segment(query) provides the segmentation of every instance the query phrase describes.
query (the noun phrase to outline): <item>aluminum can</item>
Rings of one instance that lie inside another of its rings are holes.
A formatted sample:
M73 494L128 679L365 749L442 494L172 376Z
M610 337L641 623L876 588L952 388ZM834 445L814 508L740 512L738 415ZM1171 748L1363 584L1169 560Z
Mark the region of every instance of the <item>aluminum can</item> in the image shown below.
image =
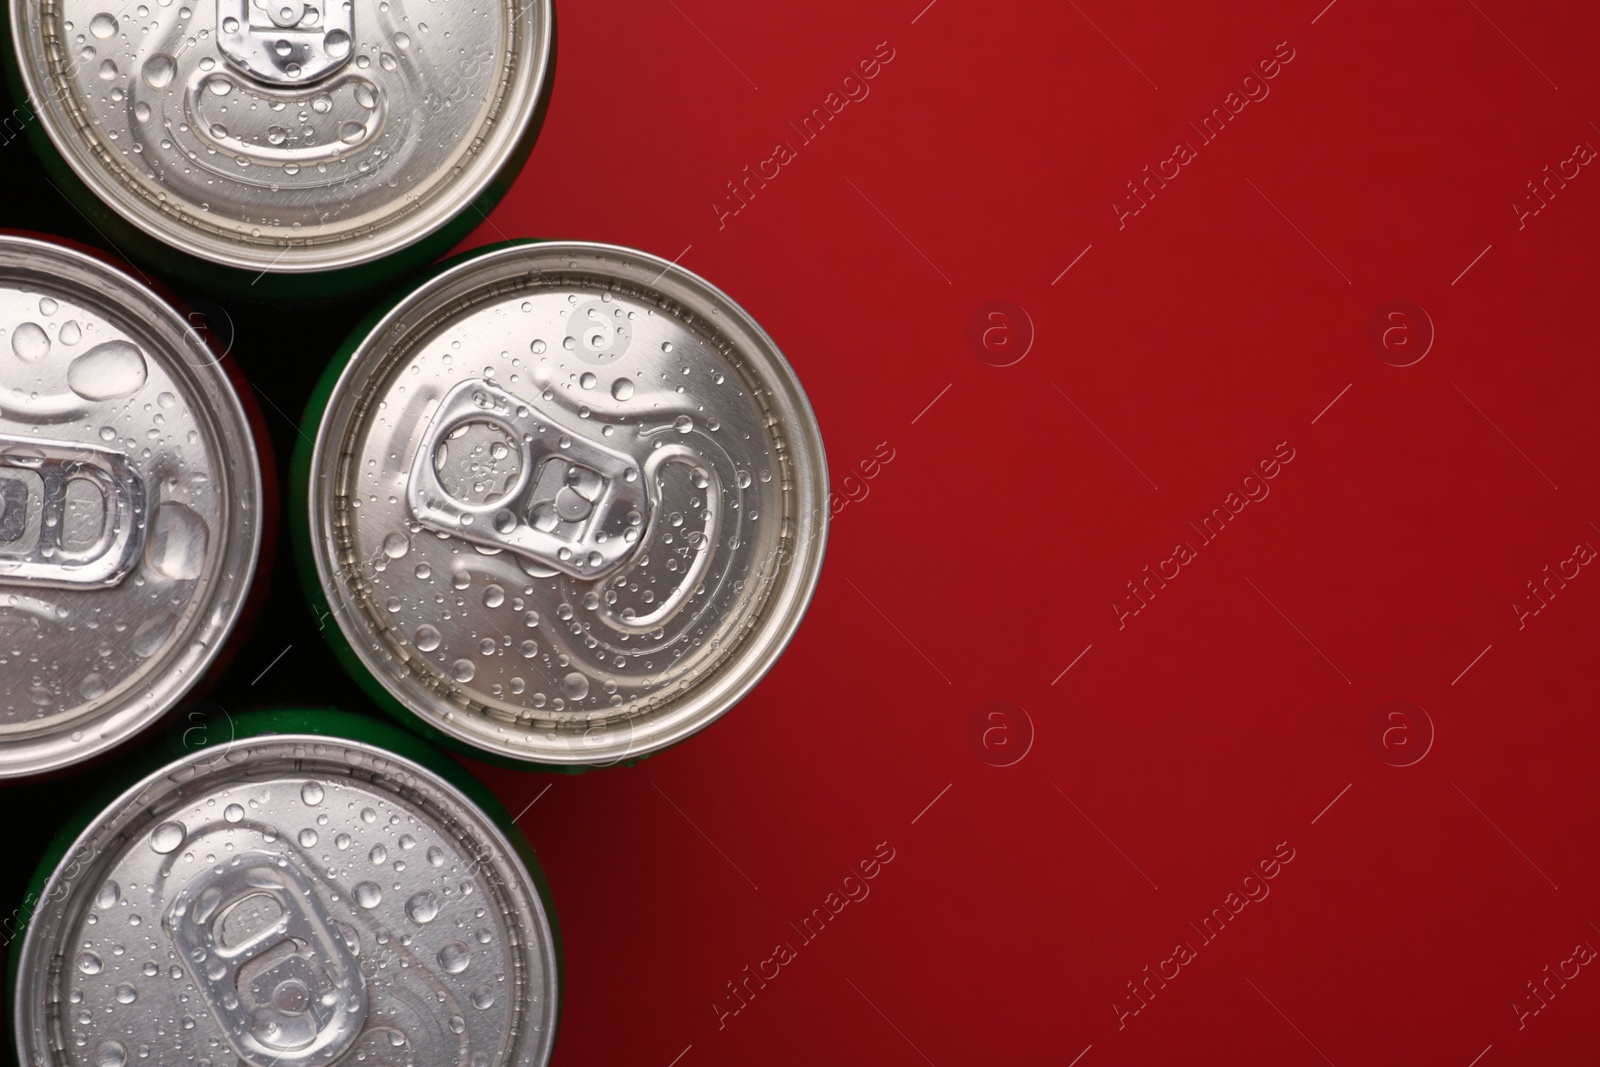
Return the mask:
M527 157L547 103L553 63L554 27L551 0L383 0L153 0L140 4L85 0L9 0L13 87L31 139L59 187L120 247L201 287L267 300L328 298L389 281L442 255L485 217Z
M249 1067L329 1067L340 1064L488 1067L543 1065L550 1059L557 1017L559 948L527 846L492 797L442 754L391 724L325 709L245 713L230 721L235 735L147 773L63 834L39 871L25 903L29 922L13 949L14 1033L19 1062L29 1067L245 1065Z
M45 774L100 756L161 718L219 670L248 602L270 517L253 423L221 360L189 319L144 285L86 252L33 237L0 234L0 695L0 781Z
M356 330L330 368L309 405L291 483L291 520L308 595L336 653L379 703L435 738L502 761L573 770L636 759L682 740L732 707L773 664L799 624L821 570L827 519L826 469L818 425L798 379L770 337L726 295L695 275L653 255L615 246L567 241L504 244L456 259Z

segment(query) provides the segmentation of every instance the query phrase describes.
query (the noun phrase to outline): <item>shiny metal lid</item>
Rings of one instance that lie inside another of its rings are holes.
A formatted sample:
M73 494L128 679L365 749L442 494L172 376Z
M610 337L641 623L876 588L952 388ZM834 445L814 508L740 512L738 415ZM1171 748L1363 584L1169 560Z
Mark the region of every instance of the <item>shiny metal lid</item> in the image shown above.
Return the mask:
M21 947L15 1024L20 1060L29 1067L195 1066L318 1067L343 1064L491 1067L546 1064L551 1053L557 1001L555 950L548 918L527 870L491 819L449 783L415 763L369 744L288 733L237 741L175 762L134 786L83 832L42 892Z
M241 613L260 549L263 493L259 462L245 413L216 356L186 320L141 284L87 255L35 239L0 235L0 778L40 773L97 755L137 732L174 706L209 668Z
M728 709L763 675L797 627L820 571L826 528L826 470L818 426L799 383L774 343L745 312L705 280L651 255L608 245L556 242L504 246L457 263L401 301L360 341L329 399L316 440L309 490L312 552L330 612L363 664L401 704L440 731L491 753L548 765L596 765L651 753L684 738Z
M27 97L56 150L88 188L141 230L193 256L245 270L291 273L340 269L371 262L430 234L466 208L516 154L550 72L553 22L551 0L145 0L136 4L97 0L9 0L12 32Z

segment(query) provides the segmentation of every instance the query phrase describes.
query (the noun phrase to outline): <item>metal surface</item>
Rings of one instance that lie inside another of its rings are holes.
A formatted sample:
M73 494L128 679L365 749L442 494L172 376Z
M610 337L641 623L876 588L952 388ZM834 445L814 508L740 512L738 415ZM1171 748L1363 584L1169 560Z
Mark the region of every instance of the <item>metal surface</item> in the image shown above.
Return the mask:
M193 256L247 270L289 273L335 270L371 262L420 239L455 217L486 189L514 153L534 111L550 66L553 12L549 0L380 0L152 0L134 5L94 0L10 0L11 25L27 95L57 152L94 194L143 231Z
M263 491L257 454L243 410L216 358L187 322L148 290L91 257L37 240L0 236L0 577L0 778L38 773L88 758L122 741L173 707L205 673L239 616L260 548Z
M332 1063L477 1067L544 1064L550 1056L557 999L555 955L550 926L530 876L503 835L480 809L431 771L377 747L313 735L284 734L239 741L177 761L130 789L81 835L69 855L91 858L63 865L48 883L21 947L16 1032L21 1062L31 1067L244 1063L250 1067L323 1067Z
M798 625L820 570L826 524L826 475L819 430L799 384L771 339L726 296L692 274L647 254L603 244L551 243L503 247L460 263L403 300L362 340L329 399L317 436L309 489L312 552L331 614L365 666L404 707L452 737L502 756L551 765L594 765L651 753L691 734L734 704L770 666Z

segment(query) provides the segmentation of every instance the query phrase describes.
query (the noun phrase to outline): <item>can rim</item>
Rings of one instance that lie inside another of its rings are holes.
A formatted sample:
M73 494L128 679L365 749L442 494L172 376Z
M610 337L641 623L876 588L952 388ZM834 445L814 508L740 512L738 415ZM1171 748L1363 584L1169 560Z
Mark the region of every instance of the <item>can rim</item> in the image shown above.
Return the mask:
M242 511L250 516L241 541L238 520L230 525L226 561L206 594L208 604L224 610L194 613L216 636L164 700L111 703L88 719L72 719L71 728L82 732L83 740L53 752L44 742L59 737L61 730L22 731L0 743L0 781L45 774L95 758L136 735L168 713L195 689L225 650L226 640L244 616L256 577L264 536L266 493L260 453L242 400L218 359L204 366L215 367L214 374L181 358L176 361L191 369L192 384L203 390L203 398L218 430L218 445L238 446L245 453L243 466L220 462L235 516ZM0 232L0 257L13 248L37 275L49 274L57 286L111 319L102 302L112 293L132 307L120 310L122 319L161 344L165 364L172 353L187 348L215 355L203 337L165 300L130 276L93 255L35 237ZM230 569L240 576L234 584L224 581L220 573ZM64 266L84 272L81 277L70 278ZM247 498L251 506L242 510L235 501Z
M329 390L319 417L306 468L305 503L309 548L318 586L351 652L365 671L399 707L433 731L476 750L518 763L573 769L636 760L675 745L718 719L748 694L772 668L797 631L817 587L828 535L828 473L819 422L794 370L774 341L751 315L722 290L692 271L651 253L619 245L592 241L522 240L491 245L459 256L358 328L342 349L346 360ZM798 559L788 566L789 579L774 584L759 625L744 637L744 648L682 700L640 716L647 721L669 720L647 743L635 746L632 731L619 743L598 742L586 751L515 744L463 725L464 715L442 716L396 681L360 631L353 632L346 619L360 610L340 585L329 535L328 510L320 492L331 483L326 464L319 465L337 436L342 440L350 431L352 405L371 368L363 365L378 340L386 352L411 338L410 317L439 296L450 295L458 308L464 294L476 292L466 279L511 259L521 259L531 274L539 272L528 252L566 261L591 257L640 266L655 280L641 286L670 296L662 284L669 280L700 306L720 307L754 340L757 358L766 361L760 378L777 404L785 426L807 447L791 450L797 466L796 522L809 524L808 537L796 538Z
M542 925L540 960L548 986L540 1018L541 1029L545 1036L543 1055L534 1063L548 1063L553 1054L562 988L557 932L547 901L527 863L521 861L521 851L496 823L492 813L446 776L409 756L372 742L347 737L301 732L274 733L269 728L266 732L238 737L221 746L172 760L141 776L90 818L61 852L62 859L75 853L98 830L105 814L122 810L160 780L187 766L225 762L227 752L237 745L260 744L265 737L279 744L340 745L358 748L394 764L403 765L410 774L426 779L473 817L474 831L485 835L507 861L494 866L498 874L513 877ZM61 862L57 861L35 898L42 904L30 914L21 941L14 949L11 966L13 1039L19 1062L29 1062L27 1040L41 1025L33 998L23 996L23 977L39 970L46 944L54 937L57 923L48 921L52 914L61 912L75 891L67 886L58 901L50 901L60 882ZM271 711L253 713L265 719L279 713Z
M482 148L473 154L464 178L454 180L442 190L433 210L424 209L408 216L403 226L366 241L356 250L347 239L332 239L317 245L273 244L244 243L191 227L179 229L168 225L171 215L124 195L123 183L82 152L67 124L59 121L46 72L38 68L31 38L26 33L25 9L37 0L10 0L8 16L15 66L24 90L24 103L34 113L56 155L99 201L141 232L179 252L207 262L248 272L301 275L358 268L383 259L435 234L470 208L495 182L503 168L515 158L527 128L538 111L543 92L552 74L554 38L554 0L506 0L521 12L510 20L533 25L528 63L521 68L511 90L506 111L515 121L495 120Z

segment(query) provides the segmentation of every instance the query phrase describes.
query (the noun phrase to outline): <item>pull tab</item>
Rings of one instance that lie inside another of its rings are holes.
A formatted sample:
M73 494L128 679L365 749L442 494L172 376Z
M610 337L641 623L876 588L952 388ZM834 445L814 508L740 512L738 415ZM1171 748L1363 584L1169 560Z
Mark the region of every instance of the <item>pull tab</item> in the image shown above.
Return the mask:
M345 66L353 50L353 0L217 0L218 46L229 64L261 81L272 85L297 86L317 80Z
M133 569L143 545L146 508L145 486L124 455L79 444L0 436L0 582L70 588L116 586Z
M614 571L630 556L649 517L650 507L642 466L632 457L543 418L520 399L484 379L462 381L444 397L427 428L411 467L407 490L408 504L417 521L427 528L487 546L505 549L574 577L593 580Z
M338 931L313 886L290 858L264 852L245 852L236 863L198 875L177 894L163 919L168 933L195 976L197 992L214 1015L231 1050L250 1067L325 1067L340 1059L360 1036L368 1011L368 992L357 958Z

